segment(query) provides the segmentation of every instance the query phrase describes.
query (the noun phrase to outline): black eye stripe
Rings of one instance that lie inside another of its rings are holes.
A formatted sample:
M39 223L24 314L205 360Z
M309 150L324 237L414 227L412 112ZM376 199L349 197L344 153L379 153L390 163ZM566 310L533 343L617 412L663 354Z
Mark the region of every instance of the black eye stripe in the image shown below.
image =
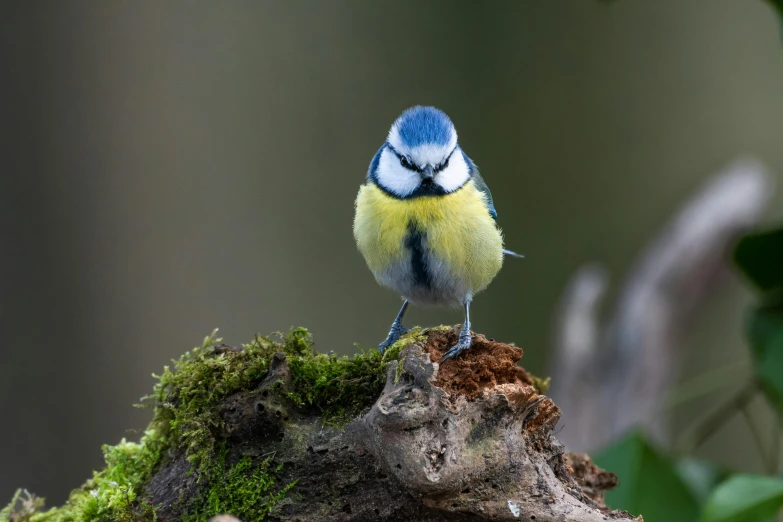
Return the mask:
M438 173L448 167L450 159L453 155L456 150L456 147L455 147L442 163L437 166L433 169L435 173Z
M408 158L398 153L394 148L389 145L388 147L395 155L399 160L401 165L408 170L420 173L424 170L420 168L412 162L408 160Z
M448 167L451 155L444 160L444 162L440 164L433 169L435 173L438 173Z
M399 157L401 165L405 168L413 171L420 172L423 170L419 168L405 157L400 155Z
M419 173L423 172L423 169L417 166L417 165L401 154L389 144L387 144L388 149L399 159L401 166L409 170ZM443 162L433 168L433 172L437 174L448 167L450 159L458 147L454 147Z

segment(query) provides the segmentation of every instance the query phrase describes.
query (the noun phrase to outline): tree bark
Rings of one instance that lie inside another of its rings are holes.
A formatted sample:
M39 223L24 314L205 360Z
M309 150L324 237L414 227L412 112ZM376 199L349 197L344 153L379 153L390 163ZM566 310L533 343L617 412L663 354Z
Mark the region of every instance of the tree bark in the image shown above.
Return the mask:
M273 465L284 464L277 476L281 483L296 481L296 485L266 520L293 522L344 521L421 521L534 520L538 522L602 522L609 519L642 521L624 512L610 511L603 503L603 492L617 484L616 477L595 467L585 455L567 455L553 433L561 414L557 406L534 386L534 380L516 364L523 352L518 348L476 336L472 348L463 356L442 366L437 361L456 338L457 331L432 332L426 341L410 345L401 352L399 360L387 363L385 388L372 407L342 429L324 426L320 415L291 407L285 395L292 385L291 373L284 353L276 353L266 379L254 390L243 390L227 398L220 408L224 437L231 455L273 456ZM177 507L184 496L197 495L200 486L183 454L158 469L146 489L160 522L180 519Z

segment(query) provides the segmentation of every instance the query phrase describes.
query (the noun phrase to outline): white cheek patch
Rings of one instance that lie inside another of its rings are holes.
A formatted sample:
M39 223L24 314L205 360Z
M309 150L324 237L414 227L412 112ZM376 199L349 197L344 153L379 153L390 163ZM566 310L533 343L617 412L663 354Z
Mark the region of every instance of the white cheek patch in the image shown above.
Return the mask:
M456 149L450 158L448 166L437 174L434 179L436 183L440 185L446 192L452 192L463 186L470 179L470 170L461 151Z
M409 195L414 192L419 185L421 179L418 173L408 170L401 165L399 159L388 149L384 149L381 154L375 175L378 183L381 187L394 194L400 197L404 197Z

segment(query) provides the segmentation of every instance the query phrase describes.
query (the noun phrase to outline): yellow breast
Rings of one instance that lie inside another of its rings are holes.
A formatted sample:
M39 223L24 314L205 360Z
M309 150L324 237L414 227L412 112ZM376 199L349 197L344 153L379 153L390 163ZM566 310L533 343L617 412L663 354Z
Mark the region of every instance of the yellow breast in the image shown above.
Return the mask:
M471 179L467 184L455 192L444 196L428 196L402 200L391 197L371 182L361 187L356 202L356 213L354 223L354 235L359 249L376 277L393 264L410 255L405 249L405 239L410 233L411 227L426 237L427 246L431 254L444 263L453 277L462 281L472 294L482 291L500 270L503 261L501 233L494 220L489 214L484 193L478 190Z

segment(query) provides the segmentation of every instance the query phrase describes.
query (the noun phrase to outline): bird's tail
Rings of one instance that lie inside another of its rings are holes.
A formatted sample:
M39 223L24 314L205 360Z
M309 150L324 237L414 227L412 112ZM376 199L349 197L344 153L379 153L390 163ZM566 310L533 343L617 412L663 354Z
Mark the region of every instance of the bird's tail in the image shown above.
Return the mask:
M502 252L505 255L518 258L524 258L524 255L516 253L512 251L504 249Z

